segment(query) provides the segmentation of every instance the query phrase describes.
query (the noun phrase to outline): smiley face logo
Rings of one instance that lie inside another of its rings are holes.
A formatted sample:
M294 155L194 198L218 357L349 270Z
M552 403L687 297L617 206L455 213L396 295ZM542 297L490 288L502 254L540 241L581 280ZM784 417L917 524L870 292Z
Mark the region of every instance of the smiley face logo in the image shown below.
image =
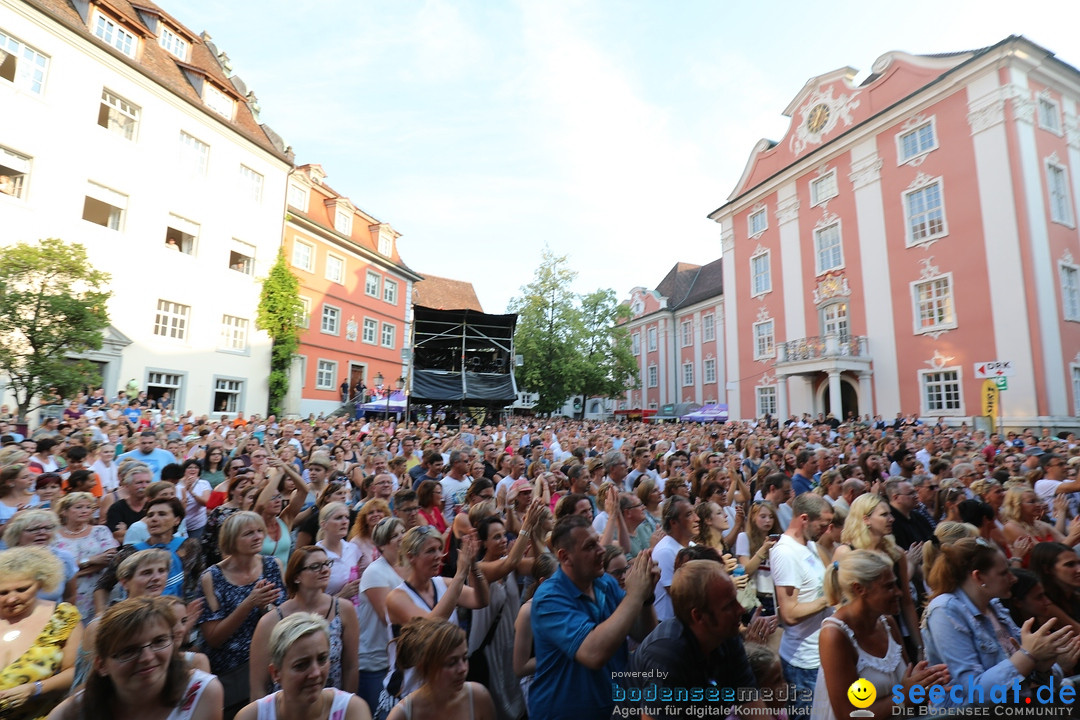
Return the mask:
M874 685L864 678L860 678L849 686L847 693L848 698L854 707L859 708L867 708L875 702L876 698L876 689Z

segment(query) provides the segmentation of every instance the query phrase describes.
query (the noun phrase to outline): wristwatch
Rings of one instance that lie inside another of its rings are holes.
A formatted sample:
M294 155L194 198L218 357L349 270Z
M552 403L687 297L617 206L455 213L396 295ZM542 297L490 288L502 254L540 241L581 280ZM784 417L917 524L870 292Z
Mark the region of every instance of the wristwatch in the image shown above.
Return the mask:
M82 559L78 561L78 565L80 569L83 569L89 565L89 563L88 559Z

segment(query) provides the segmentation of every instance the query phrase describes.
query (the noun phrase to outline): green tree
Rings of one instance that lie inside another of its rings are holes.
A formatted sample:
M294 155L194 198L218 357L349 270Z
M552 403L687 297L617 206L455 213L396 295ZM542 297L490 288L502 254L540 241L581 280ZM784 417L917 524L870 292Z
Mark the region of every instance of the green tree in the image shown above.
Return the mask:
M508 308L519 315L515 333L515 351L523 356L524 365L516 369L517 384L525 391L539 393L539 400L535 409L539 412L551 412L560 408L579 389L582 364L580 351L577 346L582 330L578 299L570 288L577 275L568 265L567 256L556 256L546 247L532 282L522 287L522 296L512 299Z
M277 259L262 286L256 320L256 327L267 332L272 340L271 367L268 380L269 388L268 414L280 414L288 391L291 365L299 347L300 323L303 312L303 305L299 296L299 281L289 268L283 248L279 248Z
M111 275L93 268L82 245L68 243L51 237L35 243L21 243L0 249L0 373L5 374L15 395L19 420L24 421L35 399L54 393L67 396L85 385L93 385L101 382L90 362L72 360L68 356L102 348L102 333L109 323L107 304L112 292L106 291Z
M583 324L581 341L578 346L582 351L583 361L579 393L585 396L615 397L622 394L627 388L629 383L636 383L638 376L638 366L633 355L630 334L623 323L632 317L629 307L617 300L613 289L599 289L580 298L580 307Z

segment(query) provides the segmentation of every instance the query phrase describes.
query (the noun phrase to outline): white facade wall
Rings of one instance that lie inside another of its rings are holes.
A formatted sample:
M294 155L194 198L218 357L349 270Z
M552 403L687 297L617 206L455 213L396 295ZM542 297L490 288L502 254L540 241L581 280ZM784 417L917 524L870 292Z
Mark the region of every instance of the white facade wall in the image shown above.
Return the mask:
M261 281L267 274L281 242L287 163L242 137L212 112L191 105L82 37L75 36L26 5L0 5L0 29L50 57L43 92L35 95L0 78L0 105L8 122L0 126L0 146L31 158L31 170L22 199L0 195L0 243L8 244L51 236L85 245L95 266L112 274L111 324L131 341L106 377L119 379L120 386L104 388L109 397L132 378L145 390L151 372L167 372L183 379L174 407L204 413L213 411L215 380L228 379L242 382L237 411L265 413L271 341L254 327ZM84 201L90 181L127 196L126 209L119 231L82 220ZM135 139L129 140L97 124L103 87L141 108ZM153 334L159 298L191 307L185 339L169 339ZM187 175L179 167L180 132L185 132L210 146L205 176ZM164 240L171 213L199 225L195 251L190 255L166 249ZM245 352L221 351L223 314L248 320L248 346ZM255 247L254 269L251 276L229 269L230 250L234 239ZM261 202L244 199L240 178L241 163L263 176Z

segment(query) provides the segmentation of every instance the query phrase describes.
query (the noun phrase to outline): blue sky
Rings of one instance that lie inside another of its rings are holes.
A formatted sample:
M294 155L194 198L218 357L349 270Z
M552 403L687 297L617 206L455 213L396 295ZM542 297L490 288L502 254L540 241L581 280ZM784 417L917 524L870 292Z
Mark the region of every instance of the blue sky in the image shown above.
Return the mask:
M897 3L840 0L827 3L705 1L441 0L237 0L188 0L162 6L195 32L207 31L259 99L263 119L293 145L298 163L321 163L329 184L363 209L401 232L400 252L414 270L471 281L487 312L500 312L532 277L545 243L579 270L577 292L610 286L622 298L637 284L653 288L676 261L705 263L720 255L718 226L705 218L730 194L757 139L782 137L789 123L781 112L810 77L850 64L864 76L877 57L893 49L917 53L948 52L991 45L1010 34L1023 34L1073 65L1080 65L1080 1L1008 3L940 0Z

